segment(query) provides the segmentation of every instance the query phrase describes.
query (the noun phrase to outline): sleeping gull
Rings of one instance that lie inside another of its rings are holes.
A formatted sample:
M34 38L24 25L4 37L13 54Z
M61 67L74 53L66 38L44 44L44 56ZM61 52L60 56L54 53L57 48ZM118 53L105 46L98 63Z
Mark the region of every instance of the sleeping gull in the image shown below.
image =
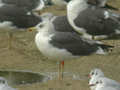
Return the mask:
M71 25L74 29L74 30L78 32L84 37L90 39L103 39L108 38L108 37L113 35L114 34L120 34L120 19L119 21L118 17L114 16L113 12L109 12L109 11L103 8L98 7L92 8L90 8L88 2L87 4L87 0L73 0L69 2L67 6L67 12L68 20Z
M85 39L85 38L80 37L78 33L74 31L72 27L70 25L68 21L66 16L57 16L59 17L54 17L50 20L45 20L39 24L35 27L34 28L30 28L30 30L36 29L38 32L35 37L35 41L36 45L43 55L47 57L52 60L58 60L59 62L59 79L62 79L63 75L63 72L60 72L60 70L63 71L64 64L64 60L76 59L80 57L80 56L84 56L92 54L100 54L105 55L109 49L110 48L112 48L112 46L102 44L102 43L97 41Z
M23 7L28 9L29 11L33 10L37 10L40 9L41 10L44 6L44 1L42 0L2 0L2 3L6 4L10 4L15 5L19 7Z

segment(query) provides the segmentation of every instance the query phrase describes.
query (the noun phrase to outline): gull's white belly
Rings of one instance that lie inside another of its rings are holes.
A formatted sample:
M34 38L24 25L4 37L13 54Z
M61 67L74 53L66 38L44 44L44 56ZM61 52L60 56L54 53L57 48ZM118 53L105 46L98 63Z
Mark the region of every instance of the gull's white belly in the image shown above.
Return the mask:
M74 56L69 52L65 49L60 49L55 47L51 44L49 43L51 39L51 37L54 35L48 35L50 36L43 34L45 33L38 32L40 33L37 33L35 38L35 42L38 48L41 52L41 53L50 59L61 60L65 60L78 58L78 56Z

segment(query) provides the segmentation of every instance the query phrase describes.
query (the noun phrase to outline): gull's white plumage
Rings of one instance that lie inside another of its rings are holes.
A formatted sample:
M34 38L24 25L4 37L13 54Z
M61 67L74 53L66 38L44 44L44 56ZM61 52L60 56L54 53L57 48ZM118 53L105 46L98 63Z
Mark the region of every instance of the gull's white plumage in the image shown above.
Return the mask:
M6 79L2 77L0 77L0 90L18 90L14 88L13 88L10 86L8 84Z

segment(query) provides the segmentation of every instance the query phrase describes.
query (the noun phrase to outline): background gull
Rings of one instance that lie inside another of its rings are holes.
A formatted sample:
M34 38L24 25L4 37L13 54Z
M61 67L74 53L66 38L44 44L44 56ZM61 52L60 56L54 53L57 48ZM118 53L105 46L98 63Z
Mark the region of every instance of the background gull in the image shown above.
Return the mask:
M106 77L102 74L101 73L101 71L98 71L98 75L94 74L90 80L89 81L90 89L92 90L96 90L96 84L95 86L96 82L97 82L101 80L105 81L107 86L112 86L113 87L120 88L120 83L119 83L116 81ZM100 73L101 75L99 75Z
M5 78L1 77L0 78L0 90L18 90L14 88L13 88L9 86L7 80Z
M9 38L8 42L10 43L8 44L9 46L7 47L11 48L11 42L13 38L13 32L18 31L24 31L28 28L36 25L41 21L41 18L36 16L33 14L28 15L28 12L30 12L26 9L21 7L19 7L15 5L14 5L9 4L5 5L1 7L0 8L0 30L4 30L2 31L7 30L8 32Z
M119 9L109 5L110 4L106 4L108 3L106 2L110 0L88 0L88 4L98 7L109 9L114 10L119 10Z
M120 34L120 22L118 18L119 17L114 16L113 13L114 12L109 12L109 11L103 8L98 7L92 8L89 7L89 5L86 0L73 0L69 2L67 6L67 14L69 22L74 29L76 31L83 35L83 37L91 39L103 39L108 38L108 37L113 35Z
M95 83L97 82L95 81L99 78L97 77L104 77L104 74L101 69L96 68L92 70L91 70L88 76L89 76L89 80L90 88L91 90L95 90L96 89L96 85L92 85Z
M120 83L119 83L114 80L107 78L103 77L105 78L99 77L101 78L97 78L96 81L94 78L94 83L91 83L90 86L95 86L96 87L95 90L119 90L120 88Z

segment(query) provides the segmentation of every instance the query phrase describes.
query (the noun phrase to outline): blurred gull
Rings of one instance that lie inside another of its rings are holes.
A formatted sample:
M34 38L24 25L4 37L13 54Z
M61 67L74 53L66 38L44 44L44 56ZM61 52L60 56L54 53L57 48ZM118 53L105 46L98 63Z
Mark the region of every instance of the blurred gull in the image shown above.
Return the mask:
M108 4L107 5L107 1L110 1L108 0L88 0L88 4L90 4L90 6L100 7L103 8L113 10L119 10L119 9L112 6Z
M91 83L90 86L94 86L97 87L93 90L120 90L120 83L119 83L114 80L107 78L103 77L105 78L99 77L101 78L96 78L94 81L94 83Z
M25 31L27 28L32 27L38 24L41 20L41 18L33 14L29 14L28 16L28 12L30 12L25 8L21 7L11 4L7 4L1 7L0 8L0 30L6 31L4 30L8 31L8 36L9 34L8 38L9 36L8 45L9 45L8 48L11 48L12 46L13 37L13 33L17 31L17 32L20 31L18 32L23 31Z
M109 86L117 87L117 88L120 88L120 83L117 82L117 81L111 79L104 76L103 72L100 70L99 69L97 70L98 72L96 72L97 73L92 75L91 79L89 81L90 88L91 90L96 90L96 85L95 85L98 81L102 80L105 81L105 84ZM98 74L98 75L95 75ZM95 70L96 71L96 70ZM93 72L92 72L93 73ZM94 72L95 73L95 72Z
M14 88L13 88L9 86L6 79L2 77L0 77L0 90L18 90Z
M25 8L30 11L35 10L42 9L44 6L44 1L42 0L2 0L2 4L3 2L6 6L6 4L15 5L19 7Z

